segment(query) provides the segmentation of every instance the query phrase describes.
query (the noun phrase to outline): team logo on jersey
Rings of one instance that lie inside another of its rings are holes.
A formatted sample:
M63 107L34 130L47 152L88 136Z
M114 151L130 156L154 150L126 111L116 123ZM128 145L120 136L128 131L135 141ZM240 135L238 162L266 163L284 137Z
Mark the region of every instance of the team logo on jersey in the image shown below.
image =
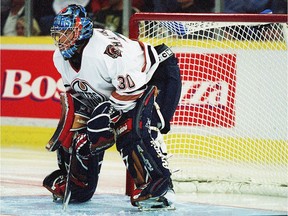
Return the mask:
M103 53L106 54L111 57L115 59L116 58L120 56L121 57L122 57L121 50L116 46L112 45L108 45L106 48L105 52Z
M100 103L107 100L107 97L103 94L94 89L87 81L78 79L76 79L72 81L71 86L75 91L76 92L84 98L86 99L86 103L88 103L91 107L95 107L96 106Z
M87 84L87 83L80 80L78 80L74 83L77 83L78 86L81 91L87 91L88 89L89 84Z

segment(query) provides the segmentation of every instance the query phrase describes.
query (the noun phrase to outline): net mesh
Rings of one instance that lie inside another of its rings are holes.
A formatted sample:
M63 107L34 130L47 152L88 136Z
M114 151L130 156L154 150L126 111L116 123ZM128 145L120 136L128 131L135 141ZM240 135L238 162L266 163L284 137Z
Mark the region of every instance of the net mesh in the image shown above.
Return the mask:
M173 177L175 188L179 191L199 191L253 193L269 195L288 196L288 165L287 122L288 118L287 109L287 67L288 63L287 50L287 23L261 22L212 22L172 21L167 15L167 20L143 20L138 23L139 29L139 40L156 45L164 43L172 49L178 58L181 71L182 87L181 99L172 122L172 130L165 138L169 152L173 156L170 160L170 167L174 170Z

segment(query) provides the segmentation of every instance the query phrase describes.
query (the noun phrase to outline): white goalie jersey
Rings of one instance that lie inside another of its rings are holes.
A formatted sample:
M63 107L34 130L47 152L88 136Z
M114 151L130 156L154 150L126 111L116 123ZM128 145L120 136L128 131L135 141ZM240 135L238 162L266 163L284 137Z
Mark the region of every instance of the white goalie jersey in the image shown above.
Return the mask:
M82 55L81 68L77 70L71 66L70 62L64 60L59 50L55 51L53 58L54 63L63 80L64 85L67 89L71 88L78 93L92 102L94 106L103 101L110 99L116 109L121 110L125 112L131 110L135 105L135 100L141 96L145 89L143 88L152 76L159 64L159 60L158 55L154 47L142 42L133 41L123 36L108 30L98 29L94 29L93 35L84 49Z

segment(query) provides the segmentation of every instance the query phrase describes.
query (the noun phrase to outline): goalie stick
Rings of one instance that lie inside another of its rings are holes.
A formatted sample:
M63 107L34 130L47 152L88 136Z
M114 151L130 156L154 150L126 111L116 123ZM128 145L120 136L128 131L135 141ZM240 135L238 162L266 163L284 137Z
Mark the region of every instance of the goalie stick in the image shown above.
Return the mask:
M68 207L69 202L71 197L71 191L70 187L71 183L70 179L72 174L71 173L71 164L73 160L73 156L74 158L76 153L75 143L73 142L69 150L70 155L69 159L69 163L66 167L66 164L65 164L67 172L66 182L65 191L63 199L63 210L66 211ZM78 132L74 133L77 134L77 133Z

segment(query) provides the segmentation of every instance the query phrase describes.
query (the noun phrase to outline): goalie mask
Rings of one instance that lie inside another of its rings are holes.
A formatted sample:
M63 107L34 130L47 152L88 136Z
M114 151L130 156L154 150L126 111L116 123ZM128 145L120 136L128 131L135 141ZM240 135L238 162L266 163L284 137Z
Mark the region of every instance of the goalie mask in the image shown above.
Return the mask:
M70 59L75 53L79 47L83 42L83 41L88 39L92 36L93 32L93 25L91 19L87 15L85 8L79 5L72 4L65 8L60 11L56 16L54 20L53 26L51 28L51 35L55 42L55 46L59 47L61 53L65 60Z

